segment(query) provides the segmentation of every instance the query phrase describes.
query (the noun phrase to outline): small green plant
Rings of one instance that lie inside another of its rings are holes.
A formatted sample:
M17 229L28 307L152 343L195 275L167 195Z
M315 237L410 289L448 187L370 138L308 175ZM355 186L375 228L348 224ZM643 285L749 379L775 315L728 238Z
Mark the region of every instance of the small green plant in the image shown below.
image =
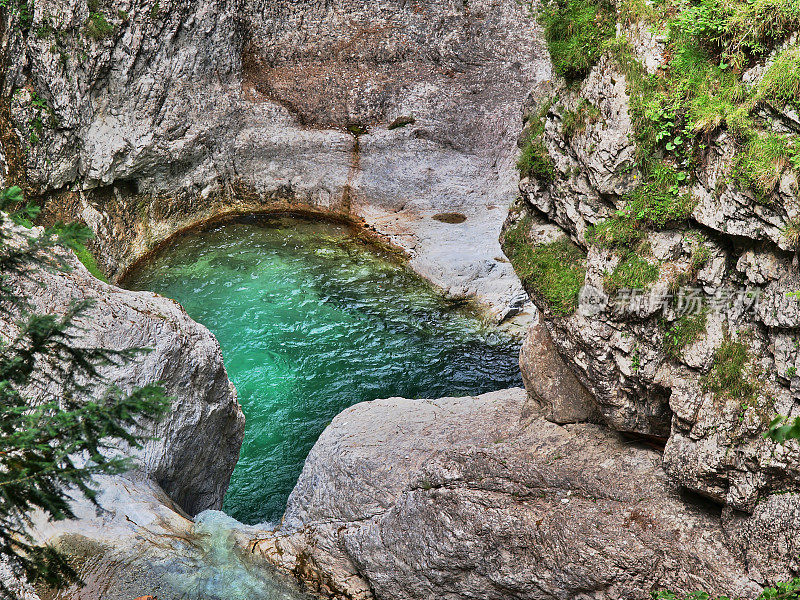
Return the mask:
M797 375L797 371L796 367L792 366L788 368L787 367L786 376L789 380L793 378Z
M800 578L795 578L788 582L780 583L773 587L765 588L759 596L757 600L800 600ZM652 600L732 600L727 596L713 596L703 591L696 591L685 596L676 594L670 591L658 591L651 594Z
M697 244L692 249L690 264L691 275L695 278L699 271L707 265L711 257L711 252L708 247L708 246L703 243L704 239L701 234L698 234Z
M156 0L152 6L151 8L150 15L152 19L156 19L158 16L160 12L160 0Z
M800 219L797 218L788 220L782 231L783 238L794 248L797 249L800 247Z
M28 0L0 0L0 8L3 8L13 15L17 16L19 27L23 32L28 31L33 19L33 2L29 4Z
M545 129L545 119L553 103L553 99L548 102L545 102L536 115L529 118L528 126L521 144L522 152L516 164L522 178L533 177L545 181L552 181L555 177L555 166L542 140Z
M554 68L557 74L568 80L577 80L583 78L596 63L603 51L605 42L614 37L616 32L615 13L613 6L603 0L548 0L541 5L538 19L544 30L544 35Z
M619 211L614 217L604 220L588 229L585 237L588 243L602 248L619 250L632 249L644 240L645 234L642 224L633 219L624 211Z
M769 439L779 444L783 444L792 439L800 439L800 418L790 418L783 416L779 416L769 423L768 429L764 434L764 439Z
M346 126L346 130L352 135L357 137L368 133L367 127L361 124L351 123Z
M100 40L113 34L115 28L106 18L102 13L96 12L91 12L86 25L86 33L91 37Z
M526 234L530 227L530 219L526 217L507 230L503 238L503 247L521 281L529 291L545 301L554 314L565 316L572 314L578 306L579 292L585 281L586 271L586 258L584 253L565 236L551 243L535 246L528 241Z
M764 135L753 135L744 147L744 151L737 154L733 169L734 179L742 186L749 187L755 191L757 199L764 203L770 203L772 194L776 188L784 171L791 166L793 158L797 156L799 148L795 139L780 134L768 134Z
M705 310L694 315L685 315L680 318L665 332L664 341L664 350L667 355L675 359L680 358L684 349L685 348L695 342L705 333L707 324L707 315Z
M759 84L757 91L752 103L765 102L778 104L787 103L796 103L800 95L800 46L792 46L781 53L775 60L767 71Z
M546 148L540 138L534 134L530 134L523 142L522 151L517 163L517 167L522 177L534 177L541 180L548 181L552 181L555 176L555 169L554 164L548 153Z
M606 275L604 282L604 287L608 293L615 293L623 289L645 289L652 283L658 279L660 270L659 266L648 261L644 258L633 252L626 254L612 272Z
M48 19L45 17L41 25L35 29L35 34L37 39L45 39L53 35L53 29Z
M565 139L571 139L576 135L585 131L587 126L600 120L601 114L598 108L585 99L581 98L575 110L570 110L565 112L562 118L562 134Z
M726 339L715 352L711 369L703 380L703 389L711 392L717 397L725 397L742 402L752 401L757 394L758 388L748 375L747 371L750 365L750 359L746 346L743 342Z
M627 202L624 208L618 211L610 218L600 222L587 230L586 239L588 243L609 249L622 250L634 250L644 240L646 229L662 229L668 226L685 221L691 214L695 203L689 194L681 192L680 184L687 178L668 164L659 163L652 168L651 180L639 186L626 196Z

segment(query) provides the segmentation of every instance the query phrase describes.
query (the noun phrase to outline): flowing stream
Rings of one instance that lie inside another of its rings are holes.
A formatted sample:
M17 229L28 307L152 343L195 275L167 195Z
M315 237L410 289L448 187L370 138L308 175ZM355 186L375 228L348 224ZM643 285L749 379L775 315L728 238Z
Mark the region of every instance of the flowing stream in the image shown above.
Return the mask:
M337 413L354 403L388 397L430 398L477 394L521 384L517 361L519 342L481 321L476 314L443 298L434 288L390 256L360 241L347 226L282 217L254 217L180 236L128 277L127 287L154 291L180 302L192 318L208 327L220 341L228 374L236 386L247 421L244 445L225 500L224 512L246 524L278 522L307 455L320 433Z

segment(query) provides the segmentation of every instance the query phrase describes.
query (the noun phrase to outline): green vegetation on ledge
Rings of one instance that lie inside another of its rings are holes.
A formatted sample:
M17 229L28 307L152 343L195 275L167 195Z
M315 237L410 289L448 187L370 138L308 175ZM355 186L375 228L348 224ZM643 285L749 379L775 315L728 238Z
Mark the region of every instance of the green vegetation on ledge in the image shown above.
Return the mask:
M800 141L797 135L774 125L785 106L800 110L800 44L793 42L781 48L800 27L800 12L796 0L660 0L650 4L635 0L623 0L615 16L625 27L641 21L665 39L664 62L655 71L647 72L624 34L616 36L613 9L600 0L549 0L540 7L539 15L555 71L570 83L585 77L605 52L617 63L626 80L636 153L631 172L640 184L624 198L624 208L586 232L587 242L621 253L621 263L605 282L611 290L628 284L641 285L656 278L656 267L640 257L647 230L681 227L691 216L696 203L691 194L697 169L706 164L710 153L709 141L722 129L730 133L734 154L730 170L718 179L716 194L734 185L751 192L757 202L778 208L776 191L786 170L800 170ZM541 138L545 124L533 121L519 164L521 173L552 181L557 175ZM581 97L576 108L563 114L562 135L567 140L585 129L587 123L598 117L590 103ZM762 80L755 84L744 82L743 75L749 68L767 62ZM787 221L784 236L795 245L800 237L798 225Z
M545 124L545 118L554 101L544 102L537 115L528 118L528 127L523 136L522 151L517 163L517 167L522 177L534 177L541 180L550 181L554 178L555 174L554 164L542 140Z
M716 397L725 397L742 402L747 402L756 396L758 387L747 372L751 361L746 345L741 341L726 339L715 352L711 369L703 381L703 386L706 391L711 391Z
M616 293L623 289L645 289L652 283L658 279L660 270L658 265L650 262L638 254L632 252L626 254L611 273L606 275L604 282L605 288L608 293Z
M580 289L584 284L586 273L586 257L582 250L565 236L553 242L535 246L526 238L530 227L530 217L525 217L508 229L504 235L504 249L524 286L546 302L554 314L567 316L573 313L577 307Z
M704 310L693 315L685 315L681 317L665 332L664 343L664 349L666 354L673 358L680 358L684 349L698 340L705 333L707 324L707 314Z
M103 282L108 283L108 279L100 269L93 254L88 250L84 244L75 241L71 246L78 259L87 269L92 275Z
M613 6L602 0L549 0L541 5L538 19L544 30L544 35L554 68L557 74L568 80L575 80L584 77L601 56L606 41L615 36L615 18Z
M601 114L598 108L586 100L581 98L575 110L570 110L564 113L562 120L562 134L566 139L570 139L576 135L585 131L588 124L595 123L601 118Z

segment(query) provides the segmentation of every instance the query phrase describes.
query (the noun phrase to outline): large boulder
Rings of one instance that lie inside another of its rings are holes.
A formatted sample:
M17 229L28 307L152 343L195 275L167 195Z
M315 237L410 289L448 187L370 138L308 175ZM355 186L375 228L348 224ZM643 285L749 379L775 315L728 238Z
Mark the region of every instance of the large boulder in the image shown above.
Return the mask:
M235 389L227 376L218 342L206 328L191 320L178 303L150 292L131 292L104 283L93 277L70 251L65 256L70 272L41 269L33 277L15 279L10 282L26 297L34 312L44 314L64 314L75 301L92 301L91 307L74 322L78 346L123 350L133 348L149 348L150 352L124 365L100 367L101 376L124 390L160 382L172 400L168 414L150 430L143 433L150 437L141 450L131 449L137 468L162 487L173 501L191 516L207 509L219 509L238 458L244 432L244 416L238 403ZM0 322L4 332L13 332L14 323Z
M629 443L603 427L587 424L558 426L535 413L523 419L526 391L516 388L475 397L428 400L387 399L356 405L337 416L314 447L289 501L282 529L255 545L269 560L299 575L318 590L343 598L401 599L442 597L456 599L631 599L645 597L651 590L669 588L684 592L702 588L739 597L757 597L760 582L751 580L739 546L729 544L718 514L702 503L682 496L663 471L657 451Z

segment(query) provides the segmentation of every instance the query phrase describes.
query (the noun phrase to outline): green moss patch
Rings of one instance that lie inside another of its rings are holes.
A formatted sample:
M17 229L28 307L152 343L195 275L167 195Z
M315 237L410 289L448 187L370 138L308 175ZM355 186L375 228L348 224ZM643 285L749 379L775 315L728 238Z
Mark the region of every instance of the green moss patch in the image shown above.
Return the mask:
M585 281L586 271L586 257L583 251L569 239L564 237L548 244L532 245L528 240L526 234L530 227L530 219L525 218L507 230L504 236L504 250L526 289L546 302L551 311L557 315L566 316L572 314L577 307L580 290Z
M109 36L113 34L115 27L106 18L102 13L96 12L92 12L90 15L86 25L86 35L95 39L101 39Z
M73 249L78 259L87 269L93 276L102 281L108 283L108 279L98 266L95 258L89 250L83 244L75 244Z
M568 80L576 80L585 76L596 63L602 54L605 42L615 36L615 12L611 4L600 0L549 0L541 5L538 19L544 30L544 36L556 73Z

